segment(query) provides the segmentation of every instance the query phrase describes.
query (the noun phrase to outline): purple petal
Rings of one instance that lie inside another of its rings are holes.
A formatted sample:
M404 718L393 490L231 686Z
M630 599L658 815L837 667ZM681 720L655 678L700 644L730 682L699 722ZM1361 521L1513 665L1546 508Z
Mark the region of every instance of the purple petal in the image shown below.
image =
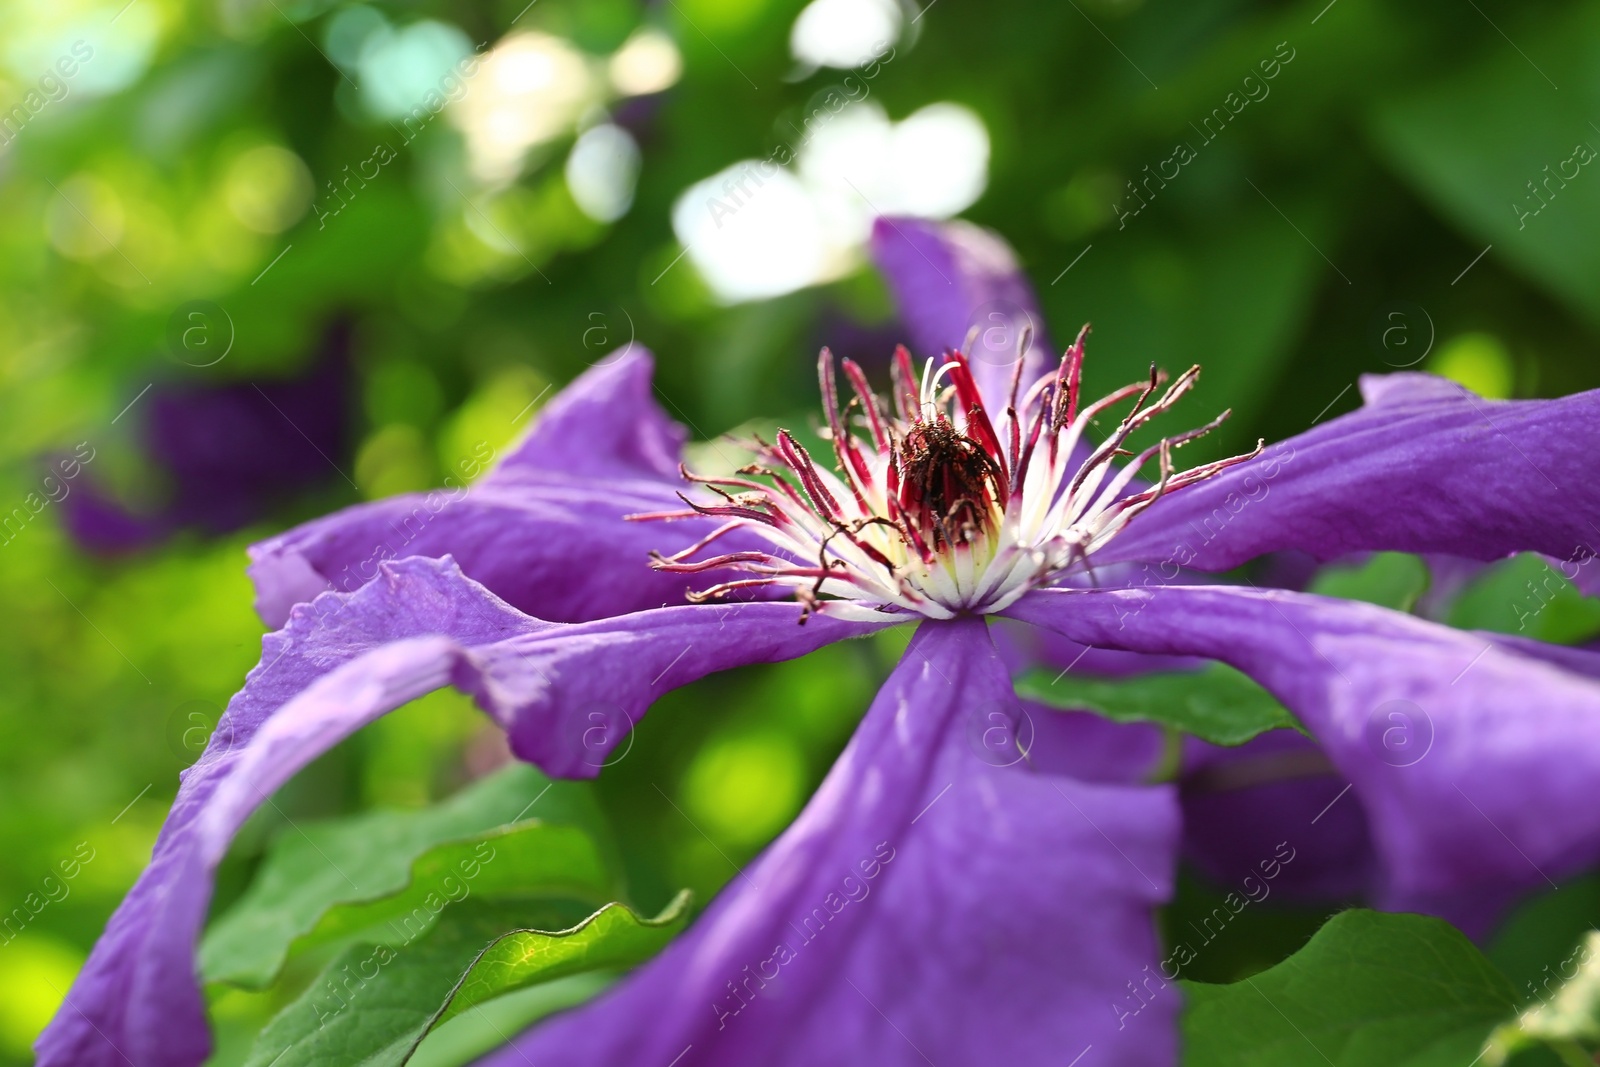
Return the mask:
M212 385L194 383L158 385L141 409L143 442L151 460L166 473L172 491L160 514L172 526L197 526L215 533L231 530L262 517L264 504L340 478L339 468L351 448L349 409L353 389L349 355L352 324L341 318L328 327L305 371L285 379Z
M687 432L664 413L656 403L652 394L653 358L647 350L631 343L584 373L546 405L529 433L485 481L509 481L524 473L553 471L596 478L660 477L678 483L678 463Z
M552 773L592 777L656 695L711 671L802 654L832 640L867 633L901 621L884 615L857 624L831 616L827 607L800 626L798 605L770 603L675 608L585 625L549 623L520 614L462 575L452 562L417 558L383 565L378 579L352 594L325 594L293 611L288 627L264 639L262 664L252 671L200 761L186 773L150 864L112 918L57 1018L39 1039L40 1064L111 1065L128 1058L142 1067L190 1067L209 1051L203 1004L194 973L194 946L205 917L216 867L244 819L298 770L369 721L416 697L449 684L466 691L511 731L514 748Z
M608 364L590 370L549 403L526 438L477 485L403 496L354 507L303 525L252 547L250 573L257 588L257 609L269 625L281 625L291 608L330 588L347 593L372 578L383 559L452 555L465 573L520 610L544 619L571 621L601 618L668 603L682 603L686 588L709 586L728 577L723 571L694 575L696 581L648 569L649 551L676 552L713 530L710 521L626 522L625 514L682 509L676 463L684 433L655 406L650 394L651 358L642 348L629 347Z
M1044 669L1107 678L1123 678L1151 672L1192 670L1204 666L1203 662L1192 657L1148 656L1112 648L1087 646L1068 639L1053 631L1039 629L1029 626L1012 626L1002 622L1001 630L1009 635L1013 633L1026 658L1012 665L1014 670L1019 670L1031 663L1037 663Z
M1474 631L1486 643L1491 643L1498 647L1514 651L1518 654L1542 660L1573 673L1600 680L1600 650L1552 644L1516 635Z
M822 646L907 622L907 616L855 610L842 604L826 605L801 626L801 608L791 601L673 606L580 624L545 624L477 653L481 678L470 689L507 730L514 753L555 776L589 778L627 753L614 753L654 700L668 690L731 667L796 658Z
M1579 591L1589 596L1600 596L1600 566L1593 566L1594 558L1589 558L1572 579ZM1572 561L1564 561L1571 567Z
M241 821L299 768L374 717L449 681L465 645L491 644L531 622L461 578L452 566L421 560L385 566L381 579L352 595L327 594L297 609L286 628L263 638L263 658L233 700L200 760L187 770L148 867L113 916L59 1012L36 1044L40 1065L186 1067L201 1062L210 1049L202 999L195 977L194 946L209 903L214 868Z
M1423 557L1428 569L1428 585L1415 604L1415 612L1423 617L1441 621L1446 620L1456 599L1476 577L1483 573L1485 566L1483 562L1436 552Z
M1389 907L1438 910L1459 922L1483 922L1489 908L1463 916L1454 906L1473 897L1497 903L1600 860L1600 808L1584 801L1600 776L1600 687L1592 676L1556 664L1570 653L1533 657L1523 642L1455 630L1378 607L1303 594L1221 587L1157 588L1109 591L1035 591L1008 613L1086 643L1144 652L1207 656L1245 670L1278 697L1308 726L1364 805L1383 866L1383 902Z
M188 381L155 383L131 419L145 455L162 476L152 481L164 488L126 505L85 470L71 493L62 499L64 526L77 543L91 553L113 555L144 549L182 528L195 527L211 535L227 532L263 518L274 504L339 478L350 443L348 411L352 388L349 356L351 327L342 316L328 326L302 372L286 377L219 384Z
M1336 901L1362 897L1375 886L1376 859L1363 806L1314 741L1293 730L1273 730L1233 749L1209 745L1192 739L1180 788L1184 819L1184 856L1218 885L1244 890L1258 901L1273 893L1308 901ZM1291 843L1293 861L1287 864L1277 863L1279 843Z
M171 526L163 516L136 514L99 484L92 474L84 471L69 496L62 500L61 523L78 548L90 554L110 557L136 552L159 542L170 533Z
M1021 738L1033 768L1046 773L1064 775L1081 781L1114 784L1135 784L1146 780L1159 768L1167 747L1163 729L1151 723L1118 723L1088 711L1065 711L1025 700L1022 705L1028 716L1027 725L1032 737Z
M969 331L979 330L970 355L979 389L993 411L1005 410L1022 330L1031 329L1032 341L1025 357L1022 381L1023 390L1047 368L1052 350L1032 289L1017 264L1014 253L998 235L964 221L940 222L910 218L882 218L876 220L871 240L871 255L893 289L901 317L918 359L938 356L946 349L964 349Z
M666 952L600 1000L526 1033L487 1062L494 1065L795 1065L865 1063L888 1065L1066 1064L1092 1046L1097 1065L1174 1063L1179 992L1159 976L1152 909L1170 896L1177 825L1171 789L1092 786L1032 770L1024 763L996 767L968 737L972 727L987 728L989 710L1014 706L1008 674L977 619L925 624L827 779L800 817ZM1134 982L1151 991L1148 1007L1130 994Z
M1158 769L1167 752L1166 734L1161 727L1150 723L1119 723L1090 712L1065 710L1025 700L1028 736L1018 738L1036 769L1089 782L1132 784L1145 781ZM1036 666L1064 677L1067 673L1117 678L1150 671L1191 669L1199 664L1194 659L1148 656L1100 648L1088 648L1044 630L1001 619L990 633L1013 676Z
M715 528L705 521L625 522L624 515L683 508L667 481L597 482L589 479L528 472L513 486L488 481L465 490L412 494L353 507L303 525L251 548L250 574L257 587L257 610L269 624L286 619L290 608L329 588L350 592L370 580L383 560L410 557L455 558L465 573L520 610L556 622L608 617L647 607L683 602L686 590L727 578L723 571L688 576L650 570L649 551L672 553L688 546Z
M1600 390L1552 400L1502 401L1480 399L1456 384L1427 375L1410 373L1362 379L1365 407L1268 448L1262 456L1157 502L1095 558L1097 563L1130 560L1217 571L1278 549L1301 549L1324 561L1359 551L1387 550L1448 554L1490 561L1521 550L1538 550L1563 560L1594 557L1600 541L1600 483L1591 477L1600 416Z

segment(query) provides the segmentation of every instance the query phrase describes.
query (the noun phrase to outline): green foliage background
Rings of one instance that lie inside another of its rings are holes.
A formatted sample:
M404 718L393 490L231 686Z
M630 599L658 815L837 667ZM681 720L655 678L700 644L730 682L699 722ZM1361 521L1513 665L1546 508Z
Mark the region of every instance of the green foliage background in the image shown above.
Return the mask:
M435 121L337 218L320 228L313 212L274 235L246 228L228 206L242 156L263 143L292 150L319 186L389 136L322 52L336 3L277 0L78 0L59 6L11 4L0 16L0 105L24 99L55 54L28 41L85 38L117 86L49 103L0 153L0 512L39 490L43 458L92 441L95 476L132 501L159 493L161 473L142 463L128 406L148 383L215 384L295 375L335 314L355 323L353 449L330 459L348 473L220 538L188 533L132 556L99 560L75 550L50 506L0 549L0 909L12 909L84 845L94 858L0 955L0 1058L21 1063L106 918L142 866L191 750L183 732L213 719L258 656L261 632L242 570L249 541L359 499L438 484L481 441L507 445L535 405L596 358L590 327L632 331L659 355L659 394L703 438L761 416L810 425L814 351L847 321L893 329L887 290L869 271L774 300L722 307L679 255L669 210L683 188L740 159L764 156L839 73L795 74L787 43L796 0L563 0L384 3L395 26L435 18L491 44L513 27L552 33L601 58L648 23L682 49L684 74L641 127L642 168L633 209L612 225L579 212L561 174L571 132L534 151L517 182L491 193L469 185L459 134ZM894 119L940 99L974 108L993 141L988 188L965 216L999 231L1018 249L1058 340L1092 319L1091 386L1137 377L1146 363L1207 366L1194 409L1235 408L1227 433L1200 445L1218 454L1256 436L1283 437L1356 405L1355 376L1413 364L1453 375L1489 395L1552 396L1600 385L1600 179L1584 170L1521 226L1532 182L1600 131L1600 14L1566 0L1334 0L1093 0L975 4L944 0L925 8L871 87ZM804 663L738 672L666 697L600 788L641 914L657 915L685 885L703 902L800 809L893 660L892 646L828 649ZM451 793L494 756L495 738L463 699L444 694L403 709L303 773L245 833L222 880L220 903L236 898L283 820L424 805ZM1124 185L1164 159L1280 45L1294 52L1263 99L1251 103L1133 218ZM202 370L175 360L165 339L174 310L198 298L226 307L238 332L228 359ZM289 993L227 994L214 1006L226 1050L238 1051ZM1234 976L1275 961L1298 944L1292 938L1266 960L1245 950ZM487 213L516 251L482 235L473 213Z

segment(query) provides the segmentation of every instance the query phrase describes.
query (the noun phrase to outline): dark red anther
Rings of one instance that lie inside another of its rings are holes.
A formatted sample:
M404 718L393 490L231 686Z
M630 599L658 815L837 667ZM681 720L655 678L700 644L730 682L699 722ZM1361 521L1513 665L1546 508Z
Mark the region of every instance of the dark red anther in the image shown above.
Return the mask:
M948 523L963 507L981 513L997 502L1002 473L997 462L980 443L954 429L947 421L917 423L908 431L902 449L900 503L910 521L906 525L933 535L936 543L964 544L972 539L967 534L970 524L958 528L956 537L947 528Z
M822 482L808 453L786 430L780 430L777 435L778 447L785 461L800 478L802 486L810 498L813 510L826 519L840 519L840 511L838 503Z

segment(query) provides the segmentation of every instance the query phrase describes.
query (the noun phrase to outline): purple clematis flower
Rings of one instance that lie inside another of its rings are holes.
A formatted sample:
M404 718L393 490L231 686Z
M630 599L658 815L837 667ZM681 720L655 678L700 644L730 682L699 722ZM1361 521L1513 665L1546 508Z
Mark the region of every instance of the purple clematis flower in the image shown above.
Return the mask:
M161 383L141 408L141 444L150 463L163 475L169 490L160 505L133 511L91 480L63 501L65 529L82 549L98 555L115 555L145 549L183 529L197 529L209 535L224 534L259 519L268 507L337 478L336 460L350 448L349 409L352 391L350 364L352 324L340 317L328 326L306 369L295 376L260 384L236 382L227 384Z
M649 397L650 358L637 348L574 382L500 467L459 501L404 498L351 508L256 547L252 573L273 632L209 751L187 773L150 865L112 920L39 1048L41 1064L189 1067L210 1049L193 957L217 865L242 821L303 765L364 724L426 691L453 684L506 728L514 753L556 775L587 777L661 692L735 665L774 661L897 625L916 626L910 645L827 779L796 821L665 952L595 1002L532 1028L488 1062L635 1065L874 1063L1156 1065L1176 1062L1176 991L1130 1015L1126 989L1159 966L1153 910L1170 898L1182 832L1177 788L1139 782L1151 759L1150 733L1038 708L1035 746L998 759L984 732L1019 715L996 618L1031 626L1095 655L1220 659L1254 677L1296 714L1368 813L1382 905L1453 913L1467 900L1497 903L1600 859L1600 809L1577 802L1600 773L1600 655L1463 632L1377 607L1287 591L1194 583L1191 573L1295 548L1322 559L1368 550L1437 551L1486 560L1529 549L1564 557L1599 538L1600 497L1587 473L1600 414L1600 393L1549 401L1488 402L1416 373L1364 380L1365 407L1260 453L1176 471L1172 451L1200 431L1176 435L1129 458L1125 438L1180 399L1195 373L1137 383L1103 400L1080 402L1083 337L1047 372L1036 336L1009 365L970 361L957 350L975 310L997 304L1036 314L1004 244L971 226L880 222L874 244L919 346L944 355L917 369L901 356L888 404L846 363L853 400L841 409L831 359L821 371L832 464L783 433L739 476L679 478L681 435ZM1396 706L1430 724L1426 753L1397 762L1380 738ZM1126 410L1101 443L1084 432L1120 405ZM615 726L595 749L594 713Z
M1284 868L1270 890L1290 900L1325 902L1357 900L1374 892L1379 874L1366 816L1359 802L1344 800L1350 787L1314 741L1293 730L1271 730L1233 749L1206 745L1191 738L1179 787L1184 817L1184 857L1217 885L1232 887L1260 882L1259 862L1274 854L1276 843L1292 839L1297 859ZM1396 753L1402 738L1391 733Z

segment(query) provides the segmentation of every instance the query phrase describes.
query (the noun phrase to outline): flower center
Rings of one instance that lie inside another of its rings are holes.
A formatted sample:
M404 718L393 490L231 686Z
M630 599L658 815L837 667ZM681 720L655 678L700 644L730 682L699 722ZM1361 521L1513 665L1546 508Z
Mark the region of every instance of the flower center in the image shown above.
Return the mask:
M925 531L935 549L941 550L968 545L983 533L997 506L1003 511L1001 469L996 458L988 454L978 442L956 430L949 422L941 419L930 423L916 423L907 430L900 448L900 509L914 525Z
M788 431L752 445L758 460L729 477L683 476L716 494L683 510L629 516L640 521L716 516L726 521L701 541L671 556L652 555L652 568L687 574L727 567L751 575L688 594L695 603L771 585L791 590L803 607L800 622L824 600L837 599L937 618L1002 610L1030 589L1089 567L1090 556L1158 498L1259 454L1262 448L1180 473L1172 471L1171 451L1217 427L1228 415L1135 453L1124 447L1135 430L1176 403L1198 380L1198 365L1171 382L1152 365L1150 376L1079 409L1086 326L1053 373L1044 376L1019 399L1023 338L1004 411L991 419L964 353L951 350L939 365L928 359L919 382L906 348L895 352L890 406L881 404L858 365L847 359L841 364L854 394L841 412L833 356L824 348L819 361L819 378L835 465L820 465ZM1093 446L1084 433L1098 417L1132 397L1132 408L1102 443ZM706 555L707 546L740 530L754 531L769 547ZM1151 459L1159 462L1158 480L1151 486L1134 480Z

